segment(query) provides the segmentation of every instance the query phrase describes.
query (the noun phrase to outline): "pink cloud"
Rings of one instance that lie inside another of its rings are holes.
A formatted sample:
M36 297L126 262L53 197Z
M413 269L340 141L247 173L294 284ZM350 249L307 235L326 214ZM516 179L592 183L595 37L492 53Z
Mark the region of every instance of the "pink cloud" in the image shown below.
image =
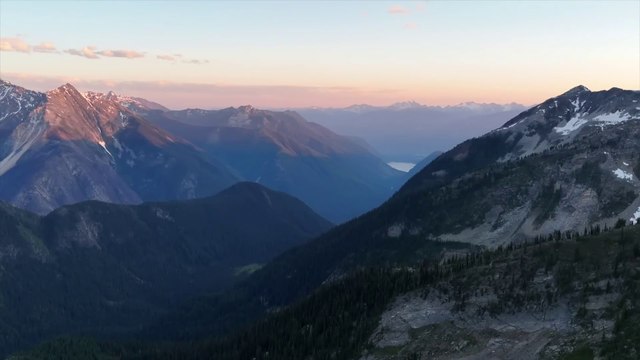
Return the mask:
M34 52L49 53L53 53L57 52L57 50L54 44L49 42L43 42L38 45L34 46L33 49Z
M282 85L241 85L173 82L165 81L122 81L100 80L72 77L53 77L25 74L5 73L3 79L33 90L46 91L57 87L65 83L71 83L82 91L89 91L107 92L112 90L120 94L145 98L173 109L188 108L220 108L250 104L259 107L273 107L284 108L314 106L347 106L352 104L365 102L386 103L398 101L407 98L396 89L362 89L350 87L325 87Z
M27 53L31 52L31 48L23 39L18 37L12 38L0 38L0 51L10 51Z
M68 49L64 51L66 53L72 55L80 56L91 59L96 59L100 58L96 55L94 46L88 46L81 49Z
M409 11L405 7L397 5L393 5L395 6L392 6L386 11L390 14L394 15L398 15L407 14Z
M101 56L108 57L114 57L125 58L130 59L141 58L145 56L144 53L139 52L132 50L102 50L95 53Z

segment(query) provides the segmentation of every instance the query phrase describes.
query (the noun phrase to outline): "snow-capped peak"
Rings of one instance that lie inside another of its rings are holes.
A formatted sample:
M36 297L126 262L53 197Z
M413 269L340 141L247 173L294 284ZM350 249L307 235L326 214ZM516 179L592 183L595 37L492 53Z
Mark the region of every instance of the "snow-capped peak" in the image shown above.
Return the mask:
M251 105L244 105L239 107L238 106L238 111L244 113L249 113L256 109Z
M411 100L411 101L398 102L393 104L389 106L389 108L397 110L401 110L424 107L424 105L420 104L415 101Z

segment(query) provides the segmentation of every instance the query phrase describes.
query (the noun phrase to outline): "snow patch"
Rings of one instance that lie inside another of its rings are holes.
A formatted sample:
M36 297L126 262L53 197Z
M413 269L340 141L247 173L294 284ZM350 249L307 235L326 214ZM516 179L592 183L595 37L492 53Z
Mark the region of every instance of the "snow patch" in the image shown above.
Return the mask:
M587 120L579 117L575 117L570 120L563 126L555 127L554 130L558 133L562 135L568 135L574 131L579 129L580 127L588 122Z
M636 223L637 225L640 220L640 207L639 207L630 219L630 222L635 225Z
M98 143L106 152L109 156L113 158L113 156L109 151L106 146L106 143L103 141L99 141Z
M128 117L124 114L121 112L119 112L119 116L121 124L121 127L125 128L128 124Z
M499 131L509 129L527 120L529 118L525 118L515 123L508 126L499 128L492 131L492 132L497 131Z
M0 101L4 100L4 99L7 95L9 92L11 88L10 86L3 86L2 93L0 95Z
M584 101L581 105L579 98L576 98L575 100L571 102L574 107L574 113L578 113L581 107L584 103Z
M632 119L632 117L628 114L623 113L623 112L619 110L613 113L599 115L593 118L596 122L597 121L604 123L606 125L612 125L624 122Z
M16 100L15 93L11 93L10 97L15 100L17 105L18 105L18 110L12 113L8 113L8 112L3 116L0 119L0 123L4 120L10 116L17 114L19 114L22 110L22 97L17 98ZM4 100L8 91L9 91L9 88L5 89L5 90L0 98L0 100Z
M615 169L617 170L613 170L613 172L619 179L631 181L633 180L633 175L621 169Z

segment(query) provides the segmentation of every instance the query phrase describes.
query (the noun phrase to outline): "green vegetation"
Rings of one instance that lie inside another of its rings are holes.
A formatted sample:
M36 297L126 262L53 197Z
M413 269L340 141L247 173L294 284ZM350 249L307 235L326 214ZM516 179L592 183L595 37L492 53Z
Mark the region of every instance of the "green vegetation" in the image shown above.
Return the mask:
M541 193L534 203L534 208L538 210L538 214L534 220L536 224L541 224L552 216L562 197L562 192L560 188L556 188L554 184L552 183L543 187Z
M634 200L637 196L635 192L631 190L619 189L615 191L612 191L602 205L602 213L606 216L614 216L618 214L632 204Z
M586 161L576 173L575 175L577 183L588 186L593 189L599 194L601 193L602 172L599 165L601 163L598 161Z
M43 217L0 204L0 358L15 350L31 346L45 339L64 334L90 334L94 336L116 336L140 331L141 324L148 324L161 317L180 304L196 296L221 291L258 268L255 264L264 263L288 248L301 244L330 228L331 224L298 200L282 193L273 192L257 184L240 183L212 197L196 200L145 204L136 206L110 204L91 201L61 208ZM239 268L243 269L240 277L233 271Z
M94 351L90 356L112 356L123 359L332 359L351 359L357 357L368 345L368 340L382 313L397 295L411 291L438 291L449 294L455 308L462 310L466 300L473 294L492 288L498 299L484 309L488 314L519 311L534 305L551 306L566 296L576 303L578 321L589 322L598 315L584 306L589 297L606 293L620 293L619 299L605 314L617 322L612 335L594 343L584 343L563 355L563 359L591 359L597 353L607 359L635 359L640 351L640 276L637 269L640 265L640 244L640 226L626 226L604 231L597 227L585 230L587 234L557 233L535 239L531 242L511 245L491 251L476 251L441 262L424 261L420 265L371 269L362 269L322 287L306 298L228 337L181 343L148 343L78 342L76 346ZM67 349L70 358L80 349L59 347L53 343L44 345L16 359L40 359L47 349ZM550 275L555 281L549 285L537 286L534 277ZM398 348L384 348L376 353L404 353ZM411 333L413 338L421 336L418 330ZM420 355L415 351L408 355Z
M594 359L594 353L592 349L587 345L584 345L579 347L570 353L562 355L560 359L561 360L590 360Z

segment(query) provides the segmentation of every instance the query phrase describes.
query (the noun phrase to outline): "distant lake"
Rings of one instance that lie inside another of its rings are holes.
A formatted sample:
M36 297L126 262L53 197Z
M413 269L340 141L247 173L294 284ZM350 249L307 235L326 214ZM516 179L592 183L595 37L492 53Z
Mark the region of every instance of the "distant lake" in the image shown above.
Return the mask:
M416 165L415 163L405 162L388 162L387 164L393 168L404 172L408 172Z

